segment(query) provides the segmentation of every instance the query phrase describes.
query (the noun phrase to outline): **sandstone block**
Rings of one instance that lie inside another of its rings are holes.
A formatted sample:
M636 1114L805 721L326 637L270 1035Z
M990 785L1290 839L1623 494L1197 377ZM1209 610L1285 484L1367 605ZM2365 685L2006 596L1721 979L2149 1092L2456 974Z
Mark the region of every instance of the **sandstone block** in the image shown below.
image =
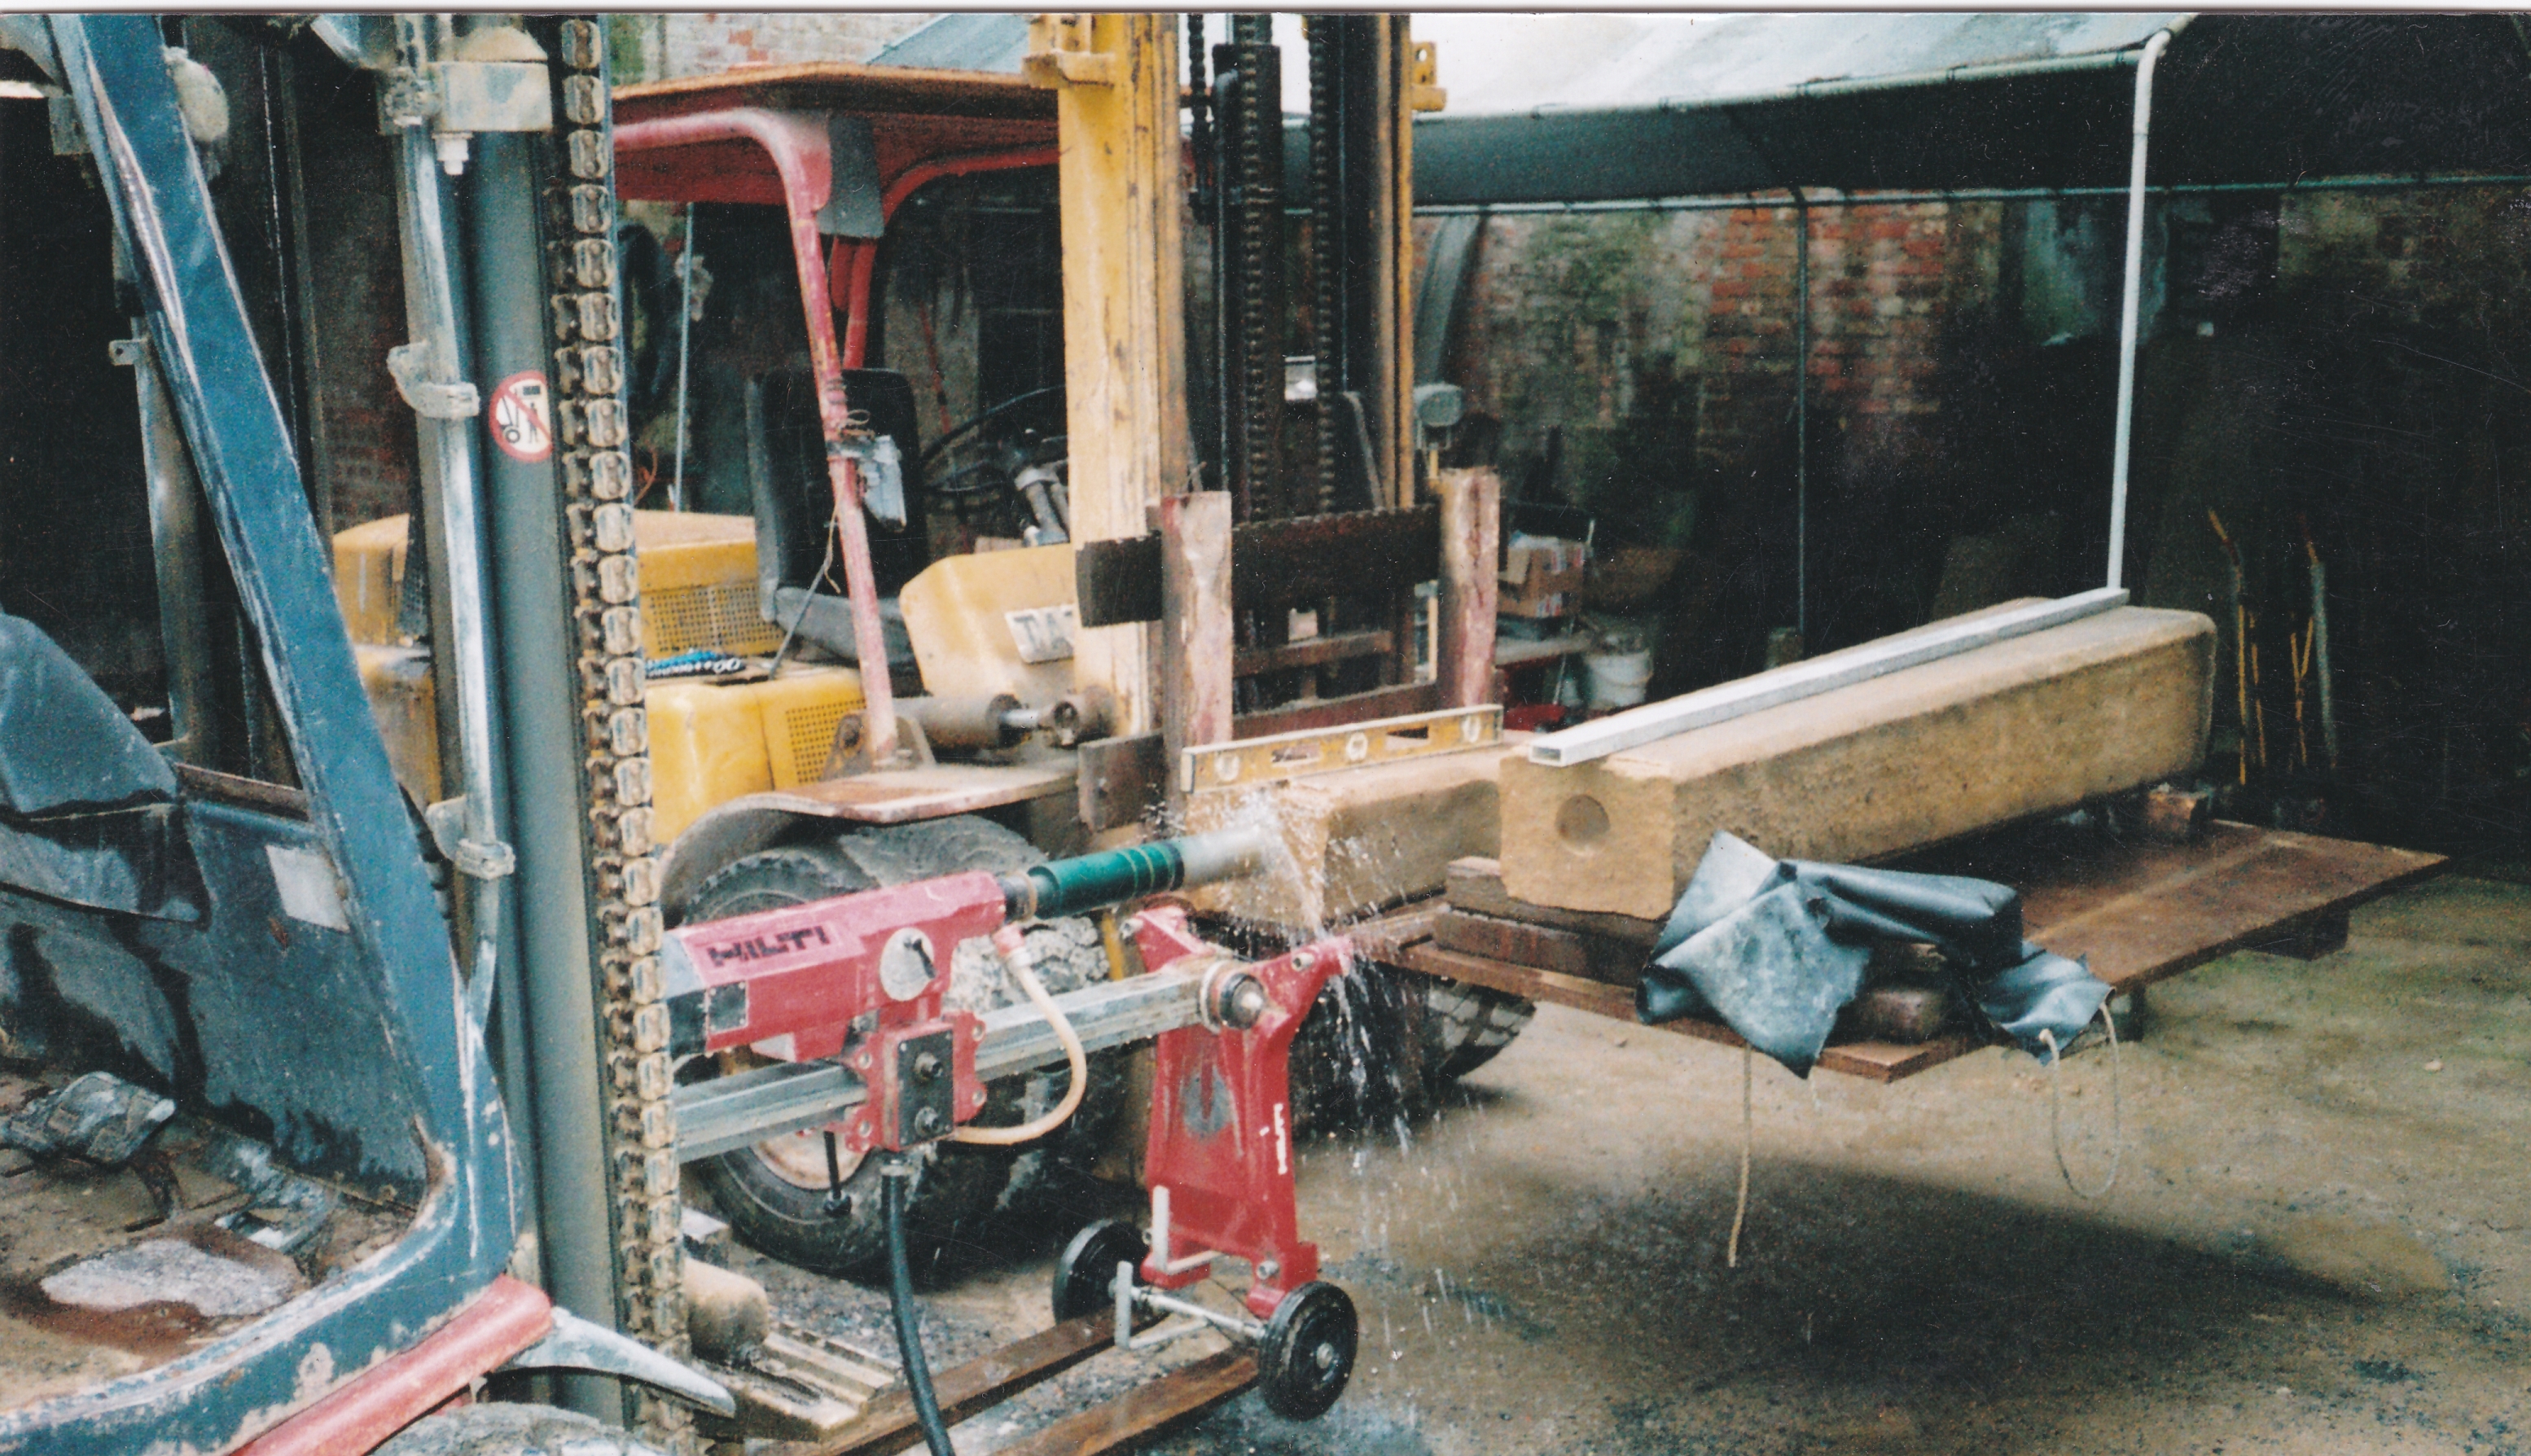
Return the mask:
M2212 711L2214 625L2199 613L2122 607L1564 768L1514 759L1501 769L1501 867L1505 892L1538 905L1657 920L1665 917L1716 830L1728 830L1775 857L1862 863L2143 786L2191 770L2202 758Z

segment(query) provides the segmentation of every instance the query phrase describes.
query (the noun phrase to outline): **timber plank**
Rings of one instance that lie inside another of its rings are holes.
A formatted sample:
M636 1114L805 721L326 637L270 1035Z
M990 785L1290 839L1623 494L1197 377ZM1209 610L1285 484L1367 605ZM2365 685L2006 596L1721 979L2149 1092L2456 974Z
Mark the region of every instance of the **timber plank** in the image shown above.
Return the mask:
M1475 914L1454 907L1435 916L1432 939L1441 948L1500 960L1629 987L1638 981L1647 951L1641 946L1568 929Z
M1446 893L1450 908L1482 915L1556 927L1647 948L1658 939L1663 922L1613 914L1566 910L1514 899L1503 887L1500 861L1473 855L1453 862L1447 868Z
M1584 979L1447 951L1428 942L1407 947L1401 959L1407 970L1485 986L1535 1001L1556 1004L1630 1023L1635 1021L1633 990ZM1976 1050L1984 1042L1966 1034L1952 1034L1912 1045L1866 1041L1833 1044L1824 1049L1817 1064L1819 1068L1886 1084ZM1684 1018L1649 1028L1727 1046L1746 1046L1746 1042L1721 1023Z
M954 1425L1071 1369L1113 1345L1113 1311L1102 1311L1020 1339L935 1376L934 1390L945 1423ZM878 1395L860 1416L824 1440L774 1444L764 1456L882 1456L912 1448L923 1440L909 1395L900 1384Z
M2093 973L2118 990L2140 987L2244 948L2309 957L2342 942L2346 910L2436 873L2447 863L2431 854L2221 821L2194 844L2095 842L2080 853L2042 849L2000 838L1916 858L1906 868L1985 877L2024 885L2026 937L2059 954L2087 958ZM1618 922L1620 918L1531 907L1504 895L1488 860L1472 857L1452 864L1445 910L1418 907L1373 924L1356 936L1368 953L1408 969L1625 1021L1634 1021L1633 995L1622 985L1454 948L1443 942L1444 928L1470 901L1525 917L1541 913L1538 928L1565 933L1572 921ZM1863 1041L1828 1045L1819 1066L1885 1083L1926 1070L1985 1044L1971 1033L1955 1032L1914 1044ZM1683 1020L1659 1029L1727 1045L1742 1043L1720 1024Z
M1255 1353L1245 1348L1220 1352L1184 1366L1112 1401L1058 1422L1012 1444L998 1448L1001 1456L1097 1456L1152 1436L1174 1424L1241 1393L1257 1380Z

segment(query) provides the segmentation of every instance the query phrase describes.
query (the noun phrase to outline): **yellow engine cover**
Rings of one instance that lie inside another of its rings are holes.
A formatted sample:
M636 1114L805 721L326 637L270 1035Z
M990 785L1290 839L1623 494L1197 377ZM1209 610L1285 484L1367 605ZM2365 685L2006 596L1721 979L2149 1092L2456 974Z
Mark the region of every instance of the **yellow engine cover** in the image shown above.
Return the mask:
M898 599L926 691L940 696L1009 694L1025 703L1043 705L1069 692L1074 683L1071 639L1077 634L1076 584L1073 546L1061 544L944 557L933 562L904 587Z
M356 641L355 651L365 693L379 726L396 779L417 804L427 806L442 797L434 685L427 649Z
M780 645L781 630L760 618L755 521L749 516L663 512L635 512L635 534L640 567L647 655L655 658L701 648L741 656L772 654Z
M759 617L754 518L747 516L650 511L635 512L635 535L643 590L644 653L653 659L703 647L735 655L765 655L777 650L782 632ZM337 598L354 643L397 644L397 611L405 569L409 518L400 514L340 531L333 539Z
M775 679L753 683L721 684L700 679L656 682L647 689L655 838L668 844L705 811L738 796L814 782L820 776L840 720L865 706L859 672L845 667L790 665Z
M396 628L399 597L404 575L409 517L400 514L344 530L333 538L334 582L339 606L354 644L391 645L400 641Z

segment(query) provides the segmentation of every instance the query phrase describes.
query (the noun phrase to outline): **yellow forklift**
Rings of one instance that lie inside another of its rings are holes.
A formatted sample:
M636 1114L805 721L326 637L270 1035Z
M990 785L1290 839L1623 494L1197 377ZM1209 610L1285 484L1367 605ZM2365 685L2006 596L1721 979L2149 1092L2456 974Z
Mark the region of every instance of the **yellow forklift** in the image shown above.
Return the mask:
M593 17L0 18L0 156L22 208L0 222L57 248L9 264L7 398L52 404L7 412L0 492L18 543L2 560L0 922L14 950L0 987L0 1123L17 1279L0 1444L25 1451L681 1451L758 1436L891 1450L1089 1357L1209 1329L1232 1343L1062 1448L1099 1450L1254 1384L1290 1418L1323 1413L1351 1372L1355 1316L1298 1229L1284 1055L1322 986L1351 968L1342 939L1319 936L1250 960L1207 940L1163 895L1257 871L1271 848L1255 830L1136 842L1052 862L1009 824L974 814L1022 764L930 764L881 670L860 686L869 802L921 807L898 819L802 812L799 836L732 860L745 892L672 926L662 909L635 471L625 443L624 352L605 29ZM1058 1261L1051 1330L929 1381L911 1316L907 1214L1004 1190L1096 1089L1091 1059L1152 1040L1149 1225L1094 1223ZM770 1318L761 1288L686 1257L712 1236L682 1204L683 1161L737 1155L804 1129L822 1147L821 1229L883 1228L904 1372ZM886 457L829 358L808 401L850 588L823 604L881 642L862 515ZM359 461L414 507L401 529L327 531ZM1134 908L1088 948L1099 980L1050 994L1083 916ZM407 733L430 751L392 759L369 696L401 670ZM1234 1310L1202 1296L1225 1260L1250 1275ZM658 539L711 542L713 526L672 514ZM45 396L39 364L85 386Z
M727 326L792 342L753 346L737 411L698 412L694 454L744 461L748 513L670 509L685 450L571 515L579 537L639 562L639 613L596 592L580 606L589 724L640 713L647 795L612 818L617 834L656 855L642 890L669 926L1125 842L1182 818L1187 755L1235 742L1330 767L1492 744L1492 494L1436 470L1424 446L1449 400L1411 381L1411 116L1438 104L1432 55L1396 17L1322 17L1307 22L1312 120L1288 165L1280 52L1264 18L1240 18L1215 45L1188 21L1183 88L1173 17L1043 17L1023 76L815 62L615 88L612 180L626 200L672 204L768 240L760 308ZM944 189L1009 178L1051 180L1059 216L1062 347L1055 388L1023 389L924 439L917 402L944 395L934 350L928 379L875 364L904 209ZM393 516L336 533L336 586L399 776L419 806L440 804L449 667L431 649L427 533ZM695 364L672 341L694 325L694 251L663 275L633 263L653 237L626 222L608 279L622 305L607 343L575 311L580 380L623 374L634 409L571 413L567 374L485 381L491 448L529 466L577 439L623 448L643 429L638 380ZM816 1125L694 1159L694 1171L744 1239L806 1268L874 1279L884 1257L873 1165L844 1168L850 1215L827 1215L832 1168ZM1042 1146L933 1149L913 1207L918 1238L935 1250L1058 1194L1100 1154L1127 1076L1120 1052L1095 1058L1086 1109ZM1416 979L1412 1005L1382 1022L1416 1043L1407 1081L1469 1071L1518 1032L1525 1001ZM1113 927L1070 919L1032 929L1033 952L1058 993L1125 973L1130 962ZM992 1116L1013 1122L1064 1092L1060 1072L998 1085ZM684 1081L757 1071L791 1054L768 1042L685 1064ZM984 1010L1019 996L979 958L958 992ZM1259 941L1303 939L1314 924L1266 916ZM1186 316L1188 256L1214 296ZM684 391L656 415L687 427ZM883 642L887 670L873 671L860 644Z

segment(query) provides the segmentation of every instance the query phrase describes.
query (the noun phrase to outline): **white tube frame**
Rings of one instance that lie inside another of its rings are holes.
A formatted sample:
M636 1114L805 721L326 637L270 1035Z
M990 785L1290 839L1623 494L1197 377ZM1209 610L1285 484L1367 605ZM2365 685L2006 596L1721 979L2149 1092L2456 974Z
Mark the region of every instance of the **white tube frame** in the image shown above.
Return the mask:
M2165 28L2147 40L2138 59L2133 115L2113 450L2109 531L2106 585L2113 588L2122 585L2132 436L2135 376L2139 337L2148 145L2151 122L2152 89L2159 59L2173 37L2172 30Z

